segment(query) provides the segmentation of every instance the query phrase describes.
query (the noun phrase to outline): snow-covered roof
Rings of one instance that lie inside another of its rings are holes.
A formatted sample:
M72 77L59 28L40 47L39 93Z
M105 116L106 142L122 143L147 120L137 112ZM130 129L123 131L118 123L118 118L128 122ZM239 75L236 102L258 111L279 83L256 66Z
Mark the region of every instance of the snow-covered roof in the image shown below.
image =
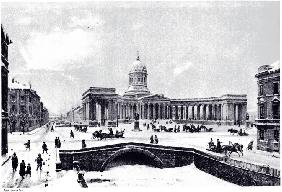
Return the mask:
M143 72L147 73L147 69L145 65L146 64L143 64L140 60L138 56L137 59L133 62L132 67L130 71L130 73L137 72Z
M270 70L268 71L275 71L279 69L280 69L280 61L279 60L275 62L270 65Z
M30 89L30 87L28 85L19 83L17 82L9 82L9 88L12 89Z

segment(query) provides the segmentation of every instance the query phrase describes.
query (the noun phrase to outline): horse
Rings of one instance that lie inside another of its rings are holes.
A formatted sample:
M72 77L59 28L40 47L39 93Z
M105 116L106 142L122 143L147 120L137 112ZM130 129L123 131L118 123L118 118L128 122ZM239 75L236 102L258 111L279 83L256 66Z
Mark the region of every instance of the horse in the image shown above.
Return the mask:
M227 130L229 131L227 132L231 132L229 133L231 134L235 135L233 134L238 133L238 130L232 128Z
M234 152L236 152L239 156L240 158L240 152L243 157L243 145L242 145L238 143L235 143L231 145L223 145L222 147L222 151L224 151L225 155L229 156Z

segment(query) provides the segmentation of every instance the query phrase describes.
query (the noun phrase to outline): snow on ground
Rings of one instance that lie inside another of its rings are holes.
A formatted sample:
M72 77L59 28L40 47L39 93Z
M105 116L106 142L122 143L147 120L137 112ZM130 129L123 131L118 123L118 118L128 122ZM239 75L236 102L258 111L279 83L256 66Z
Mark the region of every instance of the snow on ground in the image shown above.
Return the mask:
M55 164L58 159L58 153L54 146L54 139L59 136L62 143L61 149L81 149L81 139L86 139L87 147L99 146L119 143L124 142L136 142L149 143L149 139L152 134L158 136L160 145L166 145L188 147L192 147L206 151L207 145L211 137L215 142L218 137L224 144L228 144L229 141L240 143L244 145L244 157L239 157L235 153L231 155L231 158L253 163L257 164L268 165L271 167L280 169L280 162L279 158L275 158L272 153L256 150L256 129L254 128L245 130L250 136L243 136L231 135L226 131L231 127L212 125L206 127L213 127L214 132L186 133L181 131L180 133L154 132L143 126L143 120L140 124L142 131L138 132L132 132L133 124L119 124L119 128L113 128L121 130L125 129L124 138L114 139L108 139L100 141L96 139L92 139L92 133L101 128L90 127L86 133L75 131L73 127L57 127L54 132L50 132L45 126L28 133L23 134L19 133L8 134L9 148L9 152L8 156L16 152L18 157L19 161L25 160L26 164L30 162L32 169L32 176L21 181L18 171L14 173L12 173L11 160L7 161L1 168L1 175L3 175L2 187L29 187L33 186L44 187L45 183L54 187L66 182L58 182L70 179L75 181L72 185L77 186L76 177L76 173L70 172L55 172ZM156 177L160 174L168 172L167 178L158 178L156 183L160 183L169 185L174 182L178 184L177 180L170 180L176 176L185 183L189 181L182 179L195 174L200 174L208 175L190 166L181 168L169 169L165 169L161 170L152 168L140 169L127 166L125 170L129 172L147 171L151 173L150 169L153 169L152 174ZM130 185L122 180L123 175L117 173L121 173L124 167L117 167L110 170L110 172L104 172L102 176L106 177L113 175L111 178L116 183L116 185ZM44 141L48 144L49 154L43 154L44 163L42 172L36 170L36 164L35 159L39 153L42 153L42 142ZM245 149L247 145L252 139L254 142L254 151L248 151ZM24 144L29 138L31 141L31 151L25 149ZM73 130L75 138L70 138L70 130ZM108 128L104 127L102 132L108 132ZM111 185L106 182L102 182L101 185ZM92 173L87 173L86 176L90 178ZM147 183L153 182L154 180L147 179ZM281 157L276 152L275 156ZM138 182L138 177L133 182ZM6 159L2 157L2 163ZM117 180L119 174L121 180ZM209 178L208 182L214 180ZM91 186L98 183L92 183ZM170 126L174 127L174 124ZM115 173L117 177L114 177ZM219 178L213 178L216 180Z
M103 172L87 172L84 177L87 183L88 187L144 187L148 186L153 187L161 187L166 186L181 187L185 186L194 187L201 186L204 180L206 186L238 186L236 185L222 180L197 169L194 164L187 166L183 167L171 168L158 169L150 167L143 165L126 165L115 167Z

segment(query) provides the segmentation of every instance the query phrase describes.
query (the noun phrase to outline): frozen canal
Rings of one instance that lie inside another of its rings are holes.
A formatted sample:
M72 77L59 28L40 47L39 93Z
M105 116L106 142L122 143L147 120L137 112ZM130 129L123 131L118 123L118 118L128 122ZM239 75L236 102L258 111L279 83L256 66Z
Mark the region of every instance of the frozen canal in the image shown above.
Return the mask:
M141 122L142 131L138 132L132 132L133 124L120 124L119 129L125 129L124 138L114 139L109 139L100 141L92 139L92 133L99 128L90 127L86 133L75 131L73 127L57 127L54 132L50 132L47 128L40 128L29 133L22 135L18 133L9 134L9 156L16 152L20 163L23 159L27 163L31 163L32 172L32 176L21 181L18 171L13 173L11 167L11 160L7 161L1 168L2 183L2 187L6 188L29 187L44 187L47 182L49 188L67 185L70 187L76 187L80 188L80 185L76 182L77 176L76 172L70 171L55 172L55 163L58 159L57 151L54 146L54 139L59 136L62 143L62 149L81 149L81 139L86 139L87 147L91 147L124 142L134 142L149 143L149 137L153 134L158 136L160 145L191 147L206 151L208 141L212 138L215 142L218 137L225 145L230 141L240 143L244 145L244 156L239 158L237 154L232 154L231 158L264 165L268 164L274 168L279 168L279 155L275 153L269 153L255 150L251 151L245 151L247 145L251 140L255 141L254 149L256 146L256 129L247 129L248 136L241 137L236 135L230 135L226 130L231 127L221 126L207 126L213 127L215 131L210 133L206 132L194 133L188 133L184 132L176 133L154 132L143 127ZM194 186L200 185L204 179L206 186L225 186L234 185L198 170L192 165L183 167L166 169L160 169L144 166L146 165L125 165L113 167L102 173L98 172L86 172L85 177L89 187L118 186L164 186L181 186L185 185ZM47 144L49 149L48 154L43 154L44 163L42 172L36 170L36 166L35 159L39 153L43 153L41 147L44 140ZM29 138L31 141L31 151L26 150L23 145ZM70 137L70 130L74 130L74 139ZM108 132L107 128L104 128L104 132ZM5 159L6 158L2 158L2 163Z

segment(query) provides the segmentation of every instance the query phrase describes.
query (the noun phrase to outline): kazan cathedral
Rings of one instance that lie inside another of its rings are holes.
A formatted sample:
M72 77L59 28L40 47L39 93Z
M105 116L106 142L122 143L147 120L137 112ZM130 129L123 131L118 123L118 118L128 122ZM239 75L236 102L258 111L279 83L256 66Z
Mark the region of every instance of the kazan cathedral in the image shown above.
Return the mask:
M156 120L166 120L171 119L174 121L182 123L196 123L213 124L218 123L230 125L239 124L237 123L244 124L246 120L247 100L246 95L228 94L218 97L196 98L170 99L161 94L152 94L148 88L148 75L146 66L140 59L138 55L129 72L129 85L127 90L123 96L117 94L115 88L91 87L82 94L82 103L81 112L82 120L88 122L97 122L104 126L108 122L119 121L121 122L133 120L138 113L139 119Z

